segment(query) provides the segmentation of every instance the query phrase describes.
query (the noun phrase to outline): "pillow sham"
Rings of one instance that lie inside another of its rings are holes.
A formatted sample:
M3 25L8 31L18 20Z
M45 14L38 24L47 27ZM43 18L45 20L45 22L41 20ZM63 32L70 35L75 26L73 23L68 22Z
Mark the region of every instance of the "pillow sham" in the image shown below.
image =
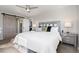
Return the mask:
M51 27L51 31L49 32L58 32L58 27Z

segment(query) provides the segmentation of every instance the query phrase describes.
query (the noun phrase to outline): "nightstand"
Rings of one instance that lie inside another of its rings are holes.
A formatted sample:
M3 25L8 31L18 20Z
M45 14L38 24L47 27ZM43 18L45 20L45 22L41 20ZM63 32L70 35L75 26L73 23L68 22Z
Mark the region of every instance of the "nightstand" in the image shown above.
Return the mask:
M65 43L69 44L74 45L74 46L77 50L78 40L78 34L70 33L63 33L62 36L62 42Z

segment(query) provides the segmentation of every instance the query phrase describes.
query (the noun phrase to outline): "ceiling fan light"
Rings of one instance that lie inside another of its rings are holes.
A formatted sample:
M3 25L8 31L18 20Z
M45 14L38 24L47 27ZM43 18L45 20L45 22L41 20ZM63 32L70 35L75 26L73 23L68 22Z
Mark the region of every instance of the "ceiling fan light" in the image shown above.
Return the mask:
M30 10L28 7L27 9L28 13Z

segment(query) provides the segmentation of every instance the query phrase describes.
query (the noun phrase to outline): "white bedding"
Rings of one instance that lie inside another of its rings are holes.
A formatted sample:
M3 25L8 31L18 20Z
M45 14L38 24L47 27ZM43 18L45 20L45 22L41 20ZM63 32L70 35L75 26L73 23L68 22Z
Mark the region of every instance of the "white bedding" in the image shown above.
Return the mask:
M24 46L24 47L32 50L39 53L56 53L56 50L60 40L61 41L62 41L61 37L59 33L60 32L26 32L24 33L18 34L15 38L15 39L13 43L17 43L22 46Z

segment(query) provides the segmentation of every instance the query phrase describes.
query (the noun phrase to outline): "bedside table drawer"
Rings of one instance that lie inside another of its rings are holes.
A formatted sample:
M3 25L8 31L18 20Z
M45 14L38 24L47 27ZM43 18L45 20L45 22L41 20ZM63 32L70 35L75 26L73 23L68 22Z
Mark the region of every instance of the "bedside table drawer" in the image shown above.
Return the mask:
M72 37L64 37L63 40L64 43L74 44L75 40L74 39L76 38Z
M74 44L74 41L67 40L63 40L64 43L73 44Z
M76 39L76 36L64 36L63 38L67 39L72 40Z

